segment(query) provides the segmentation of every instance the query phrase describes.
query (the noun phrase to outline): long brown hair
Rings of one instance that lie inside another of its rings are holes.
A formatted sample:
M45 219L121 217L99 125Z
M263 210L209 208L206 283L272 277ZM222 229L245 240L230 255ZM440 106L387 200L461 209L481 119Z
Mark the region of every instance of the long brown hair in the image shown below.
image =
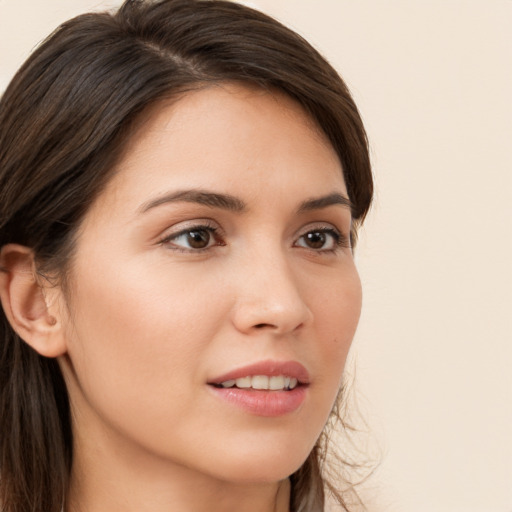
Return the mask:
M220 82L235 81L283 92L301 104L326 135L340 158L354 218L353 239L370 206L373 190L366 135L356 107L344 82L322 56L297 34L262 13L225 0L126 0L116 13L85 14L63 24L29 58L15 76L0 101L0 248L7 243L19 243L33 249L40 273L54 272L65 277L66 265L72 255L77 227L93 200L103 188L117 159L129 142L130 127L148 107L165 98L176 98L190 90ZM40 356L14 333L2 309L0 313L0 509L4 512L60 512L66 498L72 461L72 432L68 396L57 361ZM325 481L322 471L325 445L320 441L301 468L292 477L292 509L297 512L323 510L324 489L337 487ZM348 510L342 494L338 493L339 502Z

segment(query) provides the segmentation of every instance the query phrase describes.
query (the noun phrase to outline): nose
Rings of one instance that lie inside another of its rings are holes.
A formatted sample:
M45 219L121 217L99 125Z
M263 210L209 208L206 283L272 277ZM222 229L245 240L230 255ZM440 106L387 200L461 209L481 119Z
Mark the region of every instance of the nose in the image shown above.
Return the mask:
M305 290L301 290L299 276L290 266L283 255L267 255L260 257L253 254L250 260L237 272L238 276L235 293L236 297L233 313L233 323L238 330L246 334L250 334L265 330L276 335L282 335L297 331L311 322L313 315L305 300L304 294Z

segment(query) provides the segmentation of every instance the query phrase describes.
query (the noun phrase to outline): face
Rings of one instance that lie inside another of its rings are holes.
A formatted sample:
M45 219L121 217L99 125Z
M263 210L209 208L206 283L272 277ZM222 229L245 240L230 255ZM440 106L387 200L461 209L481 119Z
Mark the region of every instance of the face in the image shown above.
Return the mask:
M303 463L320 434L335 400L347 354L360 315L361 289L349 242L351 217L341 165L333 149L299 106L285 96L225 84L190 93L175 103L159 105L141 125L109 184L91 207L79 232L65 299L67 353L61 360L74 413L76 438L89 438L106 453L114 444L147 461L155 460L227 481L276 481L289 475Z

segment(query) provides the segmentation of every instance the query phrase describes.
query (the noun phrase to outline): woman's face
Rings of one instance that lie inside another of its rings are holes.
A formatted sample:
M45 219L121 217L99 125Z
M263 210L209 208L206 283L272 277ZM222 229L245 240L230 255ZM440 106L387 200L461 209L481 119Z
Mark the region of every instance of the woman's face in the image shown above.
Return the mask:
M361 290L349 243L351 217L341 165L331 146L298 105L284 96L227 84L189 93L173 104L160 104L138 129L111 181L89 210L79 232L76 253L72 261L64 311L67 352L60 360L69 390L74 416L75 438L95 447L104 456L119 454L144 463L155 461L232 482L269 482L285 478L302 464L316 441L331 411L360 312Z

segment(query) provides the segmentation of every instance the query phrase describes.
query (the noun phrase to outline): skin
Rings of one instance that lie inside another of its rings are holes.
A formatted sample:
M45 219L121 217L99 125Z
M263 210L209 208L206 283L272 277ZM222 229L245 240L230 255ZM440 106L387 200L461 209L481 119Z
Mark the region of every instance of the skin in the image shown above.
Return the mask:
M59 359L70 394L75 442L69 509L91 512L142 511L289 511L289 475L303 464L327 420L340 385L344 365L360 314L361 288L348 240L351 223L350 208L340 203L299 212L301 204L313 198L347 194L339 159L328 142L298 105L282 95L225 84L197 91L153 109L139 126L111 181L90 208L81 226L66 286L51 303L58 306L57 321L63 332L63 347ZM267 359L300 362L309 371L310 381L303 404L293 413L271 418L250 414L212 394L208 381L236 368ZM161 199L182 190L205 191L229 195L245 205L243 212L202 204L191 199L167 201ZM188 231L199 225L217 231L199 230L205 248L192 247Z

